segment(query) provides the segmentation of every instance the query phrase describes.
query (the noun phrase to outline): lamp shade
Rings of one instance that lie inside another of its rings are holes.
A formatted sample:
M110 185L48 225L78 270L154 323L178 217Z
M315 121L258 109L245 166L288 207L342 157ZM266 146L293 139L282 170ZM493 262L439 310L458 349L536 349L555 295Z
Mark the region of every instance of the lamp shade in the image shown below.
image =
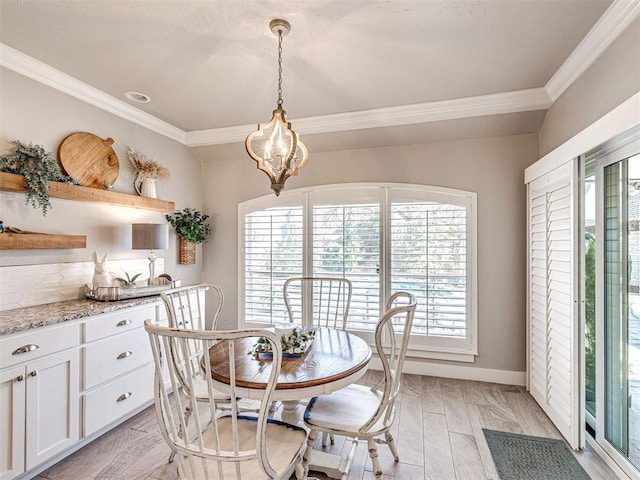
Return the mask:
M168 224L138 223L132 225L132 249L153 250L161 250L168 249L169 237L168 235L169 231Z

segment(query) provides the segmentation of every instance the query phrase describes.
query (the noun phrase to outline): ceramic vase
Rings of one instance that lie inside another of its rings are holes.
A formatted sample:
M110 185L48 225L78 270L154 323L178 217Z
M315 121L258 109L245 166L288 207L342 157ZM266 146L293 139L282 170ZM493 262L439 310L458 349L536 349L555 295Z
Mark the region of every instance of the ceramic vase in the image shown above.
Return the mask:
M134 182L134 186L136 190L139 195L151 198L157 198L157 194L156 190L155 179L151 178L144 177L142 178L138 176Z

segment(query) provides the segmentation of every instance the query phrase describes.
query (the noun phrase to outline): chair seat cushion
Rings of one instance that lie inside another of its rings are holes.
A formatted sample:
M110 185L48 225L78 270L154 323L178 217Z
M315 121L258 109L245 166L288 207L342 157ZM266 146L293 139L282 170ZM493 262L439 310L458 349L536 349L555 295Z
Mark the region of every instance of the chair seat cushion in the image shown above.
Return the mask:
M312 398L309 402L304 414L304 422L310 429L350 436L358 436L362 427L373 415L379 406L382 399L382 391L373 391L365 386L354 384L329 394ZM384 415L369 431L369 435L375 435L384 431Z
M297 456L301 458L302 451L306 444L307 433L303 428L272 419L268 419L266 430L266 445L267 457L272 467L277 471L279 475L286 474L285 478L289 478L293 471L293 465ZM254 480L267 478L254 455L251 459L238 462L207 460L194 456L185 458L178 454L180 461L178 472L180 478L192 480L225 479ZM257 417L248 415L237 416L238 422L239 452L246 452L256 451L256 427ZM221 451L218 455L233 457L233 435L231 415L225 414L218 419L218 432L220 443L227 451ZM215 448L216 444L213 426L209 424L203 433L206 454L215 454ZM198 441L196 437L193 441L192 446L198 448ZM240 475L237 475L236 466L240 469ZM224 474L220 475L219 467Z

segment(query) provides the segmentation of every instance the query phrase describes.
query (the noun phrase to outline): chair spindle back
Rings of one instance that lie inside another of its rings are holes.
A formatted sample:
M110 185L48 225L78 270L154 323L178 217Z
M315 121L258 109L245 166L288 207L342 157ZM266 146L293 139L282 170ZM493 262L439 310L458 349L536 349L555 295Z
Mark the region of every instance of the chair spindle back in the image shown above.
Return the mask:
M276 478L278 474L267 457L266 431L268 410L280 370L282 353L280 341L272 332L258 329L231 331L213 331L167 328L145 321L145 328L149 335L155 362L155 406L161 432L166 442L179 458L179 470L186 479L241 479L249 474L242 462L256 459L268 478ZM242 421L237 403L239 396L236 383L235 359L237 354L234 341L246 337L264 337L273 349L273 360L270 364L269 378L261 400L261 405L257 420L252 422ZM224 341L230 375L229 392L231 400L226 400L224 406L229 412L221 413L217 403L209 358L207 354L210 347ZM195 391L197 381L205 378L209 399L208 403L198 402L194 396L180 394L180 386ZM255 436L255 441L249 443L255 447L247 449L248 436ZM194 419L189 426L188 415ZM173 352L167 358L163 352ZM166 368L162 365L166 360Z
M352 296L352 284L347 278L331 277L291 277L285 283L283 289L285 303L290 321L307 326L326 327L345 330Z
M396 292L388 300L386 304L386 310L380 318L376 327L375 336L375 343L377 352L383 367L383 378L371 390L375 390L383 384L382 397L379 407L369 420L364 424L360 431L364 434L384 416L383 425L392 425L395 401L401 388L402 370L410 338L410 334L417 305L416 297L412 294L407 292Z

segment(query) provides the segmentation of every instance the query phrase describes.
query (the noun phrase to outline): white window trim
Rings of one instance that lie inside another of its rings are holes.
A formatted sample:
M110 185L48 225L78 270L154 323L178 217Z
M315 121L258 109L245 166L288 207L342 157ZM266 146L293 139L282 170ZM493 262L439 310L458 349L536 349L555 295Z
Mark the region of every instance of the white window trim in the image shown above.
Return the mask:
M443 196L451 196L445 201L458 205L463 205L468 208L467 229L468 240L471 244L467 284L469 303L468 323L466 328L467 336L466 341L444 338L430 337L430 341L437 344L423 345L409 344L407 356L412 358L431 359L473 363L478 354L477 275L477 193L442 187L400 183L345 183L308 187L283 191L279 197L269 194L243 202L238 205L238 234L239 244L238 267L238 296L239 328L264 327L264 324L247 322L245 318L244 300L244 216L249 213L271 207L302 204L305 212L303 225L305 252L303 266L305 273L310 271L310 246L308 240L311 236L311 212L313 204L322 204L322 196L326 194L334 202L346 197L350 201L354 200L353 191L362 190L362 201L381 197L381 233L387 233L390 229L388 210L390 203L388 196L391 189L404 189L403 197L411 196L411 190L415 191L416 199L422 200L433 195L441 202ZM390 246L386 235L381 235L381 262L390 262ZM373 332L352 331L367 340L373 346ZM320 197L320 202L314 202L310 201L311 196ZM388 279L384 279L383 285L388 285ZM385 268L384 272L390 272L389 268ZM385 299L388 292L383 292Z

